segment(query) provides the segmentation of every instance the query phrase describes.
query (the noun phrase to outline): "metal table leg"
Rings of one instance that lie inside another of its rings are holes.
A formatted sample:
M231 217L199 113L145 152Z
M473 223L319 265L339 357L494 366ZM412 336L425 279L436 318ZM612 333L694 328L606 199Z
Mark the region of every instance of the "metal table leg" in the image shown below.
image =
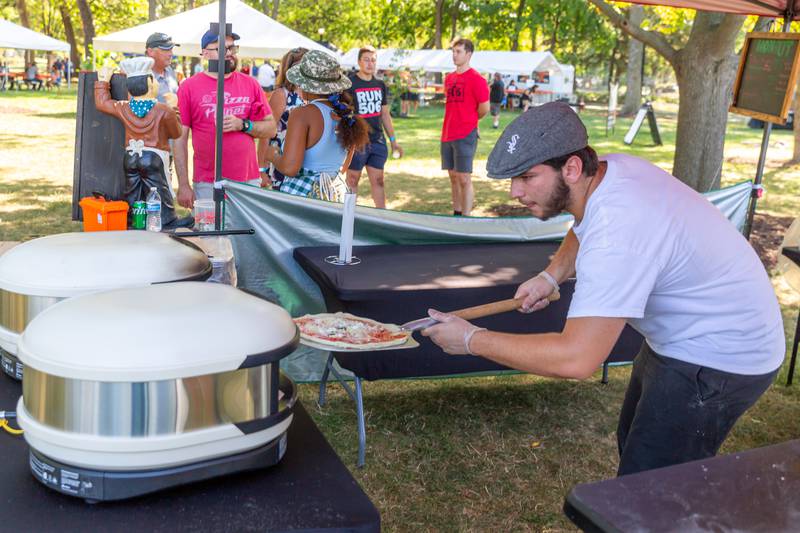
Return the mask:
M326 390L327 382L330 372L331 366L333 363L333 354L329 352L329 354L320 383L318 405L323 406L326 402Z
M357 466L362 469L365 465L365 456L366 440L365 421L363 403L362 384L361 380L358 376L354 376L355 384L356 403L358 426L359 447L358 454L358 461Z
M799 312L793 342L792 356L791 356L789 369L786 386L790 386L792 384L797 355L798 348L798 344L800 341L800 314Z

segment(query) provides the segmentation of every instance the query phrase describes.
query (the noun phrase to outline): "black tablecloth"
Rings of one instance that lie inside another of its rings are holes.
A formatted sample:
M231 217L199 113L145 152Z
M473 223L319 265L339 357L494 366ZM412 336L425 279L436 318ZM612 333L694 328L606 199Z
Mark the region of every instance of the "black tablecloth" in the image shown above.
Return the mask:
M330 246L302 247L294 250L294 258L320 287L329 311L344 311L388 323L400 324L427 315L428 307L449 311L513 297L518 285L546 267L559 244L551 242L525 243L454 244L444 245L387 245L355 247L353 254L363 261L357 265L339 266L324 262L326 257L338 254L338 248ZM377 352L335 353L337 362L358 376L369 380L498 371L508 368L478 357L447 355L429 340L416 333L415 338L421 343L418 349L392 350ZM561 299L550 304L545 310L531 314L512 312L476 320L474 324L494 330L515 333L540 333L562 331L575 285L572 279L561 285ZM638 352L643 337L627 326L612 352L612 361L630 361Z
M588 531L797 531L800 512L800 439L776 445L621 477L600 482L576 486L567 496L564 511L575 524Z
M380 515L298 401L288 433L288 444L285 456L279 464L264 470L231 475L119 502L108 502L89 505L82 500L54 492L35 480L29 470L27 445L22 437L13 437L0 430L0 449L2 453L2 475L0 483L0 500L3 504L0 520L0 529L7 531L169 531L346 531L369 532L380 531ZM0 410L14 410L22 387L6 376L0 376Z

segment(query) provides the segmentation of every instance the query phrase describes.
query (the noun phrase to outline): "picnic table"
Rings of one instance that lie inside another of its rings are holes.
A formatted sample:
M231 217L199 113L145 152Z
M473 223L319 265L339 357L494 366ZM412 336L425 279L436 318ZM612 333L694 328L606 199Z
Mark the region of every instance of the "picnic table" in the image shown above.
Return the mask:
M13 72L5 74L9 82L8 89L20 89L22 84L25 84L26 88L31 88L33 84L31 80L26 79L26 72ZM39 90L53 86L52 81L52 77L50 74L44 73L42 74L37 74L36 79L42 82Z

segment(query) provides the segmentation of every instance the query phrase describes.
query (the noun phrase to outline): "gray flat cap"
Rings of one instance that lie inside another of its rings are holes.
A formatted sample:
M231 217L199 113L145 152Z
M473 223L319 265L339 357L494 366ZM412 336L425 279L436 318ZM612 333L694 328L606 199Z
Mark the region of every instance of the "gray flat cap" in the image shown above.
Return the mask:
M531 108L511 122L504 130L489 156L487 164L487 173L490 178L507 179L521 175L534 166L548 160L580 150L588 145L588 135L585 127L576 113L565 102L553 102Z

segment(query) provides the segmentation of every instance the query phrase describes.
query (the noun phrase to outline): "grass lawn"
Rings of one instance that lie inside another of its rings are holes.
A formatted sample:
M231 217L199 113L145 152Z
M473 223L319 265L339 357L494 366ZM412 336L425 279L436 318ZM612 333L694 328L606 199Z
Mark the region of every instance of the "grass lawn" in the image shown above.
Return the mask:
M301 397L307 409L378 508L386 531L557 531L574 529L561 511L564 496L574 484L614 476L617 462L615 436L616 419L631 368L612 368L608 385L600 385L598 377L583 382L561 381L522 375L441 380L381 381L364 385L368 444L366 469L356 469L356 430L354 405L337 385L329 388L329 402L323 409L316 406L316 386L301 385ZM76 108L74 91L58 93L0 92L0 240L24 240L47 234L80 229L70 218ZM387 193L389 208L438 213L450 212L449 180L439 168L439 132L442 108L422 108L415 117L395 120L398 139L405 149L405 157L387 164ZM785 388L785 366L777 381L754 408L741 419L722 449L723 454L796 438L800 432L800 386ZM674 146L676 106L655 105L665 146L653 147L645 128L631 148L621 142L630 120L619 120L615 135L605 136L603 111L590 109L584 113L592 144L601 152L625 152L640 155L669 170ZM787 164L792 148L791 132L773 132L765 176L767 193L758 210L769 214L795 217L798 209L800 167ZM746 129L742 117L732 116L728 131L723 185L732 184L753 177L761 138L760 131ZM507 182L485 178L485 161L499 133L485 119L475 167L476 215L491 215L498 206L510 204ZM783 308L788 341L793 333L799 298L777 274L772 279ZM371 206L367 178L363 176L359 202ZM504 112L501 127L517 115Z

